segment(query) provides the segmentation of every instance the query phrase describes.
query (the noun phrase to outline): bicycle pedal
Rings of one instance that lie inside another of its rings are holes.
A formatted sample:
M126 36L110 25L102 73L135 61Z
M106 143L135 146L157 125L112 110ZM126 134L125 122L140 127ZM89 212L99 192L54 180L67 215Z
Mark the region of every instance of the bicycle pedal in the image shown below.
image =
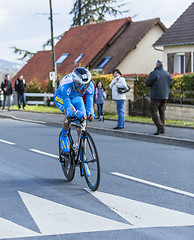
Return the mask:
M62 163L65 162L59 157L58 160L61 164Z
M69 160L69 153L66 153L62 152L58 159L60 163L64 163L66 161L64 160Z

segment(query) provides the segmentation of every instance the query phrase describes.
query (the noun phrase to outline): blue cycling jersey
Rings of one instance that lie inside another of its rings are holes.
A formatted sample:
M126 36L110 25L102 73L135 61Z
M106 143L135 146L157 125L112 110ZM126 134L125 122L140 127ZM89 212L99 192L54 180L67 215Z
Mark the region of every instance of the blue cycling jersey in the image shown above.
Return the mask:
M94 93L94 86L92 81L84 94L86 94L86 107L84 106L83 97L82 99L83 94L79 93L75 88L74 83L72 78L72 74L67 74L62 80L59 86L54 95L54 100L56 105L62 112L66 114L66 116L74 116L76 111L72 110L72 104L76 110L79 110L85 113L85 110L88 117L90 115L94 115L93 103Z

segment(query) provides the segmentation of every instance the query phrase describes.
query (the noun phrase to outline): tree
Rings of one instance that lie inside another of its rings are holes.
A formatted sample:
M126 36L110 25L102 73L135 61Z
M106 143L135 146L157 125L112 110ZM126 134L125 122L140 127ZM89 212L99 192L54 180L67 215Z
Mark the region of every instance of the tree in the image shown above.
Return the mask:
M29 52L28 50L20 49L16 48L18 47L10 47L14 49L14 53L21 55L22 55L22 57L17 59L20 60L24 60L29 61L30 59L35 53L31 52Z
M126 4L120 4L116 6L114 5L119 1L115 0L75 0L74 3L73 8L70 13L70 14L74 14L72 27L73 26L79 25L83 25L86 24L90 22L94 22L105 21L106 14L115 16L119 13L129 12L128 11L128 10L123 11L119 10Z
M123 11L119 10L126 4L120 4L115 6L115 4L119 1L115 0L75 0L74 3L73 8L70 13L70 14L74 14L72 27L73 26L86 24L90 22L94 22L105 21L105 16L108 15L106 14L115 16L119 13L120 14L126 12L128 12L128 10ZM21 55L21 58L18 58L18 60L24 60L29 61L30 59L35 53L28 51L29 50L20 49L16 47L10 47L14 49L14 53ZM50 39L45 43L43 45L43 50L47 46L51 45L51 39ZM61 38L65 33L62 34L53 38L56 40L60 40Z

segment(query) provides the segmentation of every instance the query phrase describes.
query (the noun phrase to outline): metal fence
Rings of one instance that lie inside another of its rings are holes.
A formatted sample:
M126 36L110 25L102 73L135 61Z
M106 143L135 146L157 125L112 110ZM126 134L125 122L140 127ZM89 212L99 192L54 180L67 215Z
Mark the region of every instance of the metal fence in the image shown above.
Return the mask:
M26 103L29 105L42 105L49 106L54 105L54 94L52 93L48 93L44 92L46 93L25 93L26 97ZM17 105L17 94L14 90L13 92L13 96L14 94L11 105ZM2 106L3 102L3 93L4 92L0 91L0 107Z
M151 116L150 107L150 98L144 94L145 95L141 95L143 96L137 98L136 100L132 101L129 100L129 115L132 116Z
M54 105L54 99L53 101L54 94L52 93L48 93L44 92L46 93L28 93L24 94L26 95L26 103L29 105L43 105L47 106Z

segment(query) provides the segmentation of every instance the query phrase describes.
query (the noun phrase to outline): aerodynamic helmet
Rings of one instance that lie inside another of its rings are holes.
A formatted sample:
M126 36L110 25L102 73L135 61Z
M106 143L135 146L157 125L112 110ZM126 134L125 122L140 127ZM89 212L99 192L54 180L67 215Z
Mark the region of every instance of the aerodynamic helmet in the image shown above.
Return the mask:
M91 81L91 74L89 70L85 68L81 67L77 67L79 68L75 68L72 73L72 78L74 82L76 88L80 90L86 90L88 87Z

